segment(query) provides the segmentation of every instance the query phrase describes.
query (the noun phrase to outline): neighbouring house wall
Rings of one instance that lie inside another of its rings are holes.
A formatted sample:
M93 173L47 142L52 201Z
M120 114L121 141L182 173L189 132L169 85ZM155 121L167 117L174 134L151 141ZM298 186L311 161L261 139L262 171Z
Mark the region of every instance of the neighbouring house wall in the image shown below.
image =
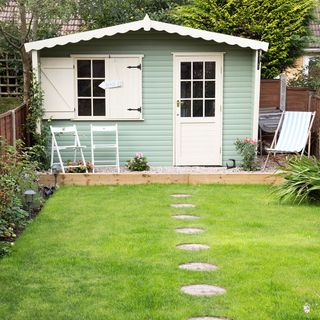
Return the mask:
M143 121L119 121L120 156L122 164L128 159L134 156L135 152L144 152L153 166L168 166L173 164L173 61L172 52L224 52L224 77L223 118L223 142L222 146L223 164L230 158L238 158L233 145L236 138L252 137L254 78L253 56L255 52L251 49L232 46L161 32L149 32L137 31L121 35L61 46L41 50L40 57L67 57L71 54L143 54ZM77 125L82 144L87 146L85 153L86 158L90 160L90 124L109 125L111 121L52 120L51 123L56 126ZM72 159L72 154L66 156Z

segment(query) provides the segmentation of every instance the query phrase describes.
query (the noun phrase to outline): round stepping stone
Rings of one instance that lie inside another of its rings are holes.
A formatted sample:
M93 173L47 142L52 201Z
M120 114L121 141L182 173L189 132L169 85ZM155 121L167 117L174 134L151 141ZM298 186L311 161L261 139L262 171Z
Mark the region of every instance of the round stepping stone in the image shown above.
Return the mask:
M198 250L209 249L209 246L204 244L180 244L176 246L176 248L184 250Z
M200 217L192 215L172 215L172 218L178 219L182 219L182 220L186 219L190 219L191 221L191 219L196 220L194 219L199 219Z
M218 267L214 265L207 263L188 263L184 264L181 264L179 267L180 269L196 271L212 271L217 269Z
M189 320L228 320L227 318L213 317L194 317L192 318L187 319Z
M204 231L204 229L198 228L179 228L175 229L177 231L175 232L186 234L194 234L203 233Z
M172 194L169 196L177 198L187 198L192 196L189 194Z
M203 284L197 284L195 285L190 285L181 287L182 292L192 295L203 296L221 295L227 292L226 291L224 288L223 288L211 285Z
M179 203L175 204L171 204L171 207L178 208L194 208L195 206L195 205L188 203Z

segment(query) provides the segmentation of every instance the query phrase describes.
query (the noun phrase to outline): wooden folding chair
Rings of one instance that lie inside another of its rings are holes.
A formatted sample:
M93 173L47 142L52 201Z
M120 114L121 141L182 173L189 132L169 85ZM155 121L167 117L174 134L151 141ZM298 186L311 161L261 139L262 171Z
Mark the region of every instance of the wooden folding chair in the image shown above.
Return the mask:
M303 155L305 151L306 146L308 143L308 156L310 156L310 152L311 130L314 120L316 112L302 112L284 111L282 114L270 148L266 148L268 155L264 165L263 170L265 169L271 153L275 154L278 153L294 153Z
M50 126L52 136L51 153L51 167L53 166L55 153L56 153L58 158L59 162L55 162L60 165L62 173L65 173L65 169L69 168L82 167L82 165L76 165L77 157L77 151L80 151L80 156L84 166L86 166L86 162L84 157L83 150L85 147L80 144L80 142L77 129L75 125L71 126L65 127L56 127ZM74 164L70 165L64 163L62 159L61 151L65 151L68 150L73 150L74 154L73 155L73 160ZM74 141L72 145L65 145L62 143L58 145L58 139L60 142L62 135L66 140L68 136L72 136ZM86 167L86 172L88 172L87 169Z
M107 167L109 166L117 168L117 172L120 173L119 154L119 150L118 127L116 123L115 125L105 126L97 126L91 125L91 154L93 169L94 173L96 167ZM100 155L100 160L96 160L95 155L95 151L100 150ZM102 158L112 157L112 156L116 159L101 159ZM96 138L96 142L94 141ZM103 156L101 155L103 152Z

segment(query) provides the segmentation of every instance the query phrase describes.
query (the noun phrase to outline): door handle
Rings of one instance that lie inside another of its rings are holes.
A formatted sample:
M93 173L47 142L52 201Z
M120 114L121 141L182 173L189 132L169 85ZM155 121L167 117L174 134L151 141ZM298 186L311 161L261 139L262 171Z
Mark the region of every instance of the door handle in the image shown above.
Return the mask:
M177 108L180 108L181 106L181 101L179 100L177 100L176 104Z

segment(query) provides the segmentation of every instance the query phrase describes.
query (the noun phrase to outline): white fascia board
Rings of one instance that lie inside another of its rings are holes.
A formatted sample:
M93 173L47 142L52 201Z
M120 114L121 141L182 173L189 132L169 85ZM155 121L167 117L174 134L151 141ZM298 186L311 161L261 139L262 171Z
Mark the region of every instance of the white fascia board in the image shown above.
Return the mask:
M136 31L142 29L146 31L154 30L159 31L163 31L171 34L175 33L184 36L189 36L193 38L200 38L207 41L214 41L218 43L225 43L229 45L236 45L244 48L248 47L254 50L259 50L268 51L268 43L260 41L238 37L202 30L165 23L152 20L147 16L142 20L105 28L72 34L28 43L24 44L27 52L34 50L40 50L44 48L51 48L58 45L62 46L71 43L76 43L82 41L87 41L95 38L98 39L107 36L112 36L116 34L123 34L132 31Z

